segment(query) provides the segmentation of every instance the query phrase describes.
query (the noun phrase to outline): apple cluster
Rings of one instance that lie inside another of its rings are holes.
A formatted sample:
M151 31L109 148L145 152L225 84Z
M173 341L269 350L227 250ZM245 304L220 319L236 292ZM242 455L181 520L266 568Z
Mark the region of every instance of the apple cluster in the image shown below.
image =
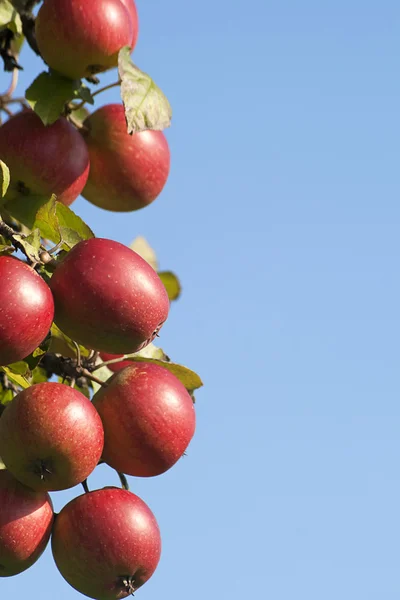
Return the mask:
M25 198L55 194L58 201L68 206L80 195L93 204L108 211L128 212L140 209L152 203L159 195L166 184L170 169L170 153L168 143L162 130L146 129L129 135L127 131L126 112L123 104L114 103L100 107L78 124L72 120L74 105L70 119L63 116L46 126L35 112L26 108L15 114L0 127L0 157L10 169L12 180L5 200L11 201L23 192ZM138 18L134 0L44 0L37 17L35 30L37 44L43 58L51 69L65 77L75 80L101 72L117 65L119 50L126 45L132 50L136 43L138 32Z
M78 591L93 598L104 599L126 597L149 579L158 564L161 546L159 529L153 514L142 500L127 490L111 488L86 493L71 502L54 518L49 492L65 490L85 481L100 462L105 462L119 473L143 477L157 476L171 468L184 453L195 431L195 412L191 396L176 376L164 367L150 362L121 362L114 365L116 372L90 399L73 387L54 381L37 383L19 392L5 408L0 419L0 454L7 470L0 473L0 576L16 575L32 565L42 553L52 532L52 549L55 562L61 574ZM169 300L162 282L150 265L131 249L111 240L93 238L78 243L58 264L48 285L31 266L12 256L0 256L0 280L10 282L0 288L0 364L5 365L22 360L43 342L53 321L75 342L104 354L133 353L147 346L160 329L168 314Z
M0 127L0 393L0 440L0 577L15 576L37 562L50 540L55 564L66 581L79 592L97 600L119 600L133 593L153 575L161 555L161 538L157 521L147 504L128 489L126 476L153 477L165 473L183 456L195 432L196 419L192 391L202 384L190 384L173 368L167 356L148 352L169 315L171 297L156 269L131 248L113 240L95 237L86 224L67 207L80 195L104 210L128 212L146 207L160 195L171 169L169 147L161 127L149 125L152 119L143 108L145 125L128 134L126 103L104 105L79 120L76 116L87 100L81 78L98 85L97 74L117 66L123 49L134 50L138 35L138 15L134 0L43 0L35 19L30 11L37 1L20 0L20 14L12 7L9 25L1 23L11 42L21 20L25 37L50 69L43 79L80 93L81 103L69 96L54 119L47 123L36 104L21 102L21 110L13 114L8 108L13 102L11 92L0 98L0 107L9 117ZM90 491L86 480L102 462L118 472L123 488L111 487ZM85 489L55 515L50 494L79 485ZM2 56L12 57L12 44L4 48L0 30ZM103 370L108 376L96 377L95 370Z

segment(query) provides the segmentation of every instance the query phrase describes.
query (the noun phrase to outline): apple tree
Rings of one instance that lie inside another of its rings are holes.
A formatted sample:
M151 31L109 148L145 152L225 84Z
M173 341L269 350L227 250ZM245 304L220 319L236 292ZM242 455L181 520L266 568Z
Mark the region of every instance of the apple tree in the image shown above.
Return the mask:
M0 54L11 83L0 99L0 577L17 576L37 561L50 540L56 567L69 584L84 595L101 600L121 599L131 595L152 576L160 559L161 537L156 518L142 499L130 492L126 476L151 477L166 472L183 456L195 432L194 391L203 385L197 373L173 361L154 343L169 314L170 303L180 296L180 282L173 272L160 272L148 243L140 236L128 247L113 239L99 238L70 206L79 195L102 210L127 213L142 209L157 199L166 184L170 168L170 150L163 130L171 124L171 106L153 80L133 63L131 56L138 37L138 13L134 0L0 0ZM36 75L22 97L15 95L23 43L43 59L43 71ZM121 486L89 491L87 479L99 463L105 463L119 474ZM83 491L55 515L49 493L71 488L82 483ZM121 103L101 105L101 92L113 86L120 88ZM98 74L116 68L116 83L101 87Z

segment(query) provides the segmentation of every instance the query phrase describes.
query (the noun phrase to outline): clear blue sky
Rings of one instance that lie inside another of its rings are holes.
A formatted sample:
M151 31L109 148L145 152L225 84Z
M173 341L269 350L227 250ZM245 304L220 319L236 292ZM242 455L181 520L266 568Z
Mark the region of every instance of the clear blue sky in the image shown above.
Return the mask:
M172 174L164 193L150 208L128 215L106 213L78 199L73 208L91 224L96 234L128 243L139 233L147 237L159 254L162 268L176 270L183 282L183 298L174 306L160 342L171 357L197 369L206 386L197 395L198 428L187 457L166 475L150 480L130 479L131 487L152 507L160 523L164 543L162 560L155 575L136 595L142 600L237 600L241 599L308 600L397 600L400 596L399 561L400 450L399 355L400 324L399 81L398 71L400 8L396 0L335 0L234 1L137 0L142 29L135 59L140 68L149 71L168 95L174 108L173 128L168 132L172 153ZM0 593L3 598L28 596L42 600L73 600L80 597L57 575L49 550L32 569L17 578L0 581ZM103 466L89 482L92 488L118 482L112 471ZM27 67L39 68L26 54L20 92L32 77ZM54 495L56 509L80 490ZM115 90L103 100L118 101ZM102 77L103 82L112 81L114 74Z

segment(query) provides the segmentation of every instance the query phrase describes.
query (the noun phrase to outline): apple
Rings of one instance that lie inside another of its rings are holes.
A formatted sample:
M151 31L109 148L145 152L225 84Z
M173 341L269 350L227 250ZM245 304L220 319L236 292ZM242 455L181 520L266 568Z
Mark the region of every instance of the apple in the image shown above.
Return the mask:
M97 465L102 453L104 436L101 420L91 402L80 392L64 384L52 382L47 382L34 385L17 394L4 411L0 419L0 455L7 469L22 483L35 490L42 491L53 491L67 489L84 481L92 472Z
M71 79L77 79L90 76L117 66L118 62L118 51L125 46L131 46L137 35L138 22L133 20L134 8L126 6L130 3L119 0L44 0L37 17L35 28L38 47L43 58L52 69Z
M77 130L63 116L51 125L45 126L39 117L32 110L18 112L0 127L0 159L4 161L10 169L11 183L5 198L6 201L16 196L24 195L28 204L30 195L41 195L50 197L53 193L57 195L58 200L66 205L70 205L81 192L87 180L89 169L89 158L86 146Z
M104 488L80 496L74 499L61 510L55 522L52 538L52 550L55 562L61 574L71 586L81 593L92 598L104 600L118 600L129 596L152 576L159 562L161 550L161 539L158 525L154 516L150 509L139 497L128 491L117 488Z
M105 437L102 459L117 471L130 475L145 477L160 475L173 466L184 453L195 432L195 412L192 399L182 383L168 370L156 364L142 362L134 363L115 374L108 381L107 387L100 389L93 398L93 403L99 413L103 423Z
M144 347L154 339L168 315L169 301L164 285L152 267L133 250L115 241L99 238L93 238L78 243L65 257L57 267L51 279L50 284L55 303L55 322L66 335L88 348L113 354L125 354L135 352Z
M124 107L120 104L109 104L98 109L85 120L82 132L88 148L91 165L88 180L81 195L93 204L106 210L118 212L128 212L140 209L152 203L159 195L165 186L170 171L170 153L168 143L162 131L148 130L128 135Z
M123 360L118 362L107 365L108 369L109 369L114 372L116 372L128 366L132 365L132 362L128 360ZM101 352L100 356L103 361L107 361L112 360L117 358L121 358L125 355L123 354L116 354L118 355Z
M4 366L14 362L20 361L33 352L45 339L50 329L54 314L54 304L52 295L48 286L40 276L30 266L16 258L8 256L0 256L0 365Z
M128 12L130 16L132 24L132 37L130 46L132 50L135 48L137 41L139 29L139 25L138 18L137 8L134 0L120 0L124 5Z
M53 508L51 500L47 493L34 491L26 487L19 482L6 470L0 470L0 577L6 577L16 575L26 570L36 562L43 552L49 540L53 521Z

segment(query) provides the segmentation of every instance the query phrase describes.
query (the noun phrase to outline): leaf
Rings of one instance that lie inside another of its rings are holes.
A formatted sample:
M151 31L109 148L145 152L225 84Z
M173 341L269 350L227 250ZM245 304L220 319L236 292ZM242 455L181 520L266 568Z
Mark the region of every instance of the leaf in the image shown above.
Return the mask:
M55 353L60 354L67 357L76 358L76 349L75 345L72 340L61 331L54 322L51 327L51 331L50 350ZM80 352L82 357L88 357L90 353L90 350L81 345L79 345Z
M36 216L33 227L39 229L43 238L48 239L57 244L61 241L61 236L57 214L57 204L56 197L53 195L50 200L40 207L36 214Z
M13 373L8 367L2 366L4 367L0 367L0 369L4 371L6 374L9 380L16 384L24 389L28 388L31 384L30 383L24 376L17 374Z
M8 242L4 237L0 235L0 255L4 255L11 254L15 251L15 248L11 245Z
M29 356L24 359L28 366L30 371L33 372L37 367L44 356L49 349L51 340L51 335L49 334L45 339L40 345L40 346L33 351Z
M0 30L7 28L15 33L22 34L22 24L20 16L14 6L7 0L0 0Z
M85 84L81 83L81 84L77 91L76 90L76 95L82 100L87 103L94 105L95 100L94 99L90 90Z
M82 124L85 120L90 114L89 110L84 106L79 107L81 108L74 109L71 113L74 119L74 123L78 122L76 123ZM77 103L73 103L74 106L77 106Z
M60 227L61 235L64 242L71 248L80 241L89 239L95 237L94 233L85 222L68 207L58 202L57 203L57 215Z
M124 356L124 360L129 360L133 362L146 362L159 365L171 371L181 382L190 393L204 385L198 374L182 365L171 362L168 356L159 348L153 344L149 344L146 348L137 353Z
M141 357L145 358L158 359L163 361L170 362L170 358L166 355L162 349L156 346L152 342L146 346L146 347L139 351L133 354L127 355L130 359L130 357L136 358L134 357Z
M0 456L0 470L6 470L6 467L3 462Z
M84 221L69 208L56 200L54 195L52 199L40 208L36 215L34 226L40 230L42 237L50 240L57 244L64 241L63 247L68 250L81 241L86 239L93 238L94 234Z
M42 72L33 82L26 91L25 96L32 109L37 113L45 125L49 125L53 123L63 114L66 104L75 97L80 97L89 102L93 101L90 90L83 85L80 80L71 80L51 70L48 72Z
M49 381L45 370L39 366L32 371L32 375L31 380L32 385L39 383L45 382Z
M161 272L157 272L166 289L168 296L171 301L178 299L181 293L181 285L179 280L177 276L173 272L169 271L165 271Z
M8 365L7 368L14 374L22 375L26 375L30 371L27 363L23 361L18 361L20 362L13 363Z
M129 247L143 258L154 270L158 271L158 262L156 254L154 250L143 236L138 236L132 242Z
M106 366L100 368L95 371L95 374L97 378L104 382L114 375L114 373ZM102 387L99 383L92 381L90 382L94 392L95 393ZM102 363L103 361L100 356L96 359L96 365Z
M26 194L23 192L17 192L13 189L12 196L8 194L7 200L4 206L8 213L18 221L30 229L33 229L38 210L49 201L49 197L47 196L31 194Z
M1 197L4 197L6 193L9 186L10 180L10 172L8 167L4 162L0 160L0 191Z
M12 401L14 394L12 390L8 389L0 389L0 405L5 405ZM1 463L1 458L0 461ZM1 470L1 465L0 468Z
M39 256L40 252L41 240L41 231L37 228L31 232L30 236L25 236L18 234L13 235L13 240L19 241L19 243L24 249L29 259L35 262L40 262L40 258Z
M118 62L119 75L121 80L121 96L125 109L125 113L129 134L142 131L149 129L156 130L162 130L170 126L172 115L171 107L166 97L150 77L133 64L130 54L131 49L127 46L120 50Z

